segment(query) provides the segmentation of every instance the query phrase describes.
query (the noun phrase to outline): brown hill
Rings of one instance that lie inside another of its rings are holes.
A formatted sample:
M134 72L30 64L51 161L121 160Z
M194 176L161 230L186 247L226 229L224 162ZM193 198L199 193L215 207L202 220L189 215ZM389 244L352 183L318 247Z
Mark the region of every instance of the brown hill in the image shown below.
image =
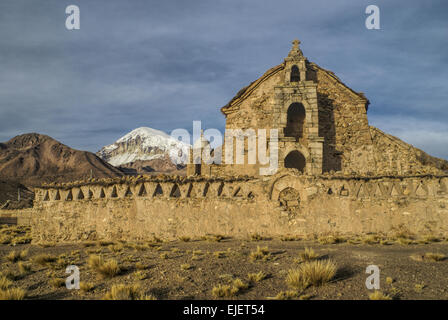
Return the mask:
M149 160L137 160L133 162L127 163L119 167L120 170L129 175L150 174L150 175L163 173L167 174L186 175L186 167L181 165L175 165L169 157L168 155L165 155L161 158Z
M0 143L0 179L4 181L9 181L23 184L27 186L33 186L41 184L43 182L61 182L89 178L91 175L96 178L102 178L122 176L123 174L120 170L106 163L94 154L89 152L76 150L69 147L55 140L48 136L35 133L21 135L13 138L5 143Z

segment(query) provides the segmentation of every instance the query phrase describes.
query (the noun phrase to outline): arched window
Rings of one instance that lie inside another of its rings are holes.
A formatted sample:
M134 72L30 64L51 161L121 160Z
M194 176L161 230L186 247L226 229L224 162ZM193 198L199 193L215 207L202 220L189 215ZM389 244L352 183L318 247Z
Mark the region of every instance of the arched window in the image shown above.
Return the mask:
M300 72L298 67L296 66L298 65L293 65L291 69L290 78L290 82L299 82L300 80Z
M294 103L289 106L287 113L287 124L284 132L285 136L299 138L303 137L303 134L305 122L305 110L304 106L300 103Z
M285 168L295 168L302 172L304 172L306 161L305 157L300 152L295 150L296 151L291 151L286 157L284 161L284 164Z

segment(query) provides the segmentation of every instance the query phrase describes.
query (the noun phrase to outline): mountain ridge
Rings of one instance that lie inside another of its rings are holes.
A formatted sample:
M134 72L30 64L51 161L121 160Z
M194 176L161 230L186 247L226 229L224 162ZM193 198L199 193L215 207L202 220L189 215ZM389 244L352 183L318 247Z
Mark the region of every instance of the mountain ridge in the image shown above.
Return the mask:
M123 174L120 170L105 162L91 152L73 149L46 135L35 133L28 133L14 137L8 141L0 144L0 179L7 181L14 181L29 186L39 185L43 182L62 182L80 179L92 176L98 178L102 178L122 176Z

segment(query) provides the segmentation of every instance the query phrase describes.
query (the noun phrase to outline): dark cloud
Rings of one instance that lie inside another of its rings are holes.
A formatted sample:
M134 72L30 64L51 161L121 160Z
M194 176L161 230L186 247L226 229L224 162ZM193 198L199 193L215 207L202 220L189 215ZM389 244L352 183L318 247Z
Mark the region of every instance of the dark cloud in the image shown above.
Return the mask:
M287 0L277 1L233 0L151 1L85 0L72 1L50 0L16 0L0 2L0 142L24 132L40 132L52 136L73 147L95 151L136 127L147 126L169 132L177 127L191 130L192 120L203 120L203 126L224 129L224 119L219 110L239 89L257 78L269 68L282 62L290 47L290 41L297 37L301 39L303 52L309 59L334 72L352 89L365 92L372 103L369 110L369 119L372 124L405 140L435 155L448 158L448 132L444 119L448 118L446 103L448 99L448 23L446 16L448 5L442 1L375 1L381 10L381 30L367 30L364 26L366 8L370 1L309 1ZM81 9L81 31L65 30L65 6L77 3Z

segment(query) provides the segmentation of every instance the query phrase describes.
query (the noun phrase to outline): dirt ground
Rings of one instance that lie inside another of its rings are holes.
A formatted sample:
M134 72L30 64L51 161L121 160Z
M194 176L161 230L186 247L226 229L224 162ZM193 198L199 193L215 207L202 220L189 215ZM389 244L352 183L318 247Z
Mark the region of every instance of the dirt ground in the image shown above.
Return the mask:
M288 270L296 268L301 264L300 254L306 248L312 248L319 255L318 260L332 259L338 270L331 281L320 286L310 286L294 298L319 299L369 299L369 294L375 291L366 289L367 265L377 265L380 270L380 291L394 299L448 299L448 260L442 257L448 254L448 241L434 238L426 243L414 241L410 244L393 242L371 243L375 241L361 239L323 245L317 241L245 240L212 238L201 240L184 239L168 242L124 243L91 242L75 245L48 244L44 245L20 244L0 244L0 275L12 280L12 286L26 290L26 299L102 299L114 284L138 285L143 292L157 299L273 299L281 292L292 291L285 280ZM120 269L118 274L105 279L88 262L90 255L98 255L105 261L116 260ZM67 275L65 271L67 265L79 266L81 283L88 283L92 288L88 290L69 290L64 286ZM218 298L212 292L214 287L233 283L238 278L249 286L226 298ZM266 275L264 279L250 282L247 274L262 272ZM428 253L438 253L441 261L433 261L421 257ZM9 256L12 251L24 253L15 261ZM260 259L253 259L258 246L264 253ZM30 230L22 230L14 235L22 237ZM10 228L2 227L0 231L7 235ZM46 253L49 261L38 261ZM23 271L23 266L27 266L31 270Z

